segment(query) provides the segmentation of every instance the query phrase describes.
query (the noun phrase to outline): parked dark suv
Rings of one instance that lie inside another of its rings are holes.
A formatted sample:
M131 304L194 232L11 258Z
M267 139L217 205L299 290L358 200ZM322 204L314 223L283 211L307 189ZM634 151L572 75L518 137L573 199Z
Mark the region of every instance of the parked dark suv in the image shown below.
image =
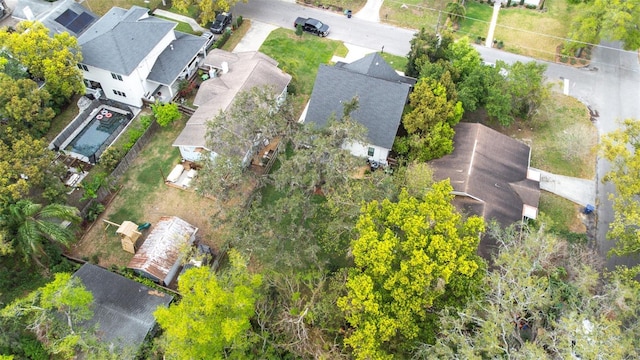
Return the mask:
M222 34L225 30L227 27L231 26L232 19L232 15L229 11L229 13L224 12L216 16L216 18L212 25L210 29L211 32L215 34Z

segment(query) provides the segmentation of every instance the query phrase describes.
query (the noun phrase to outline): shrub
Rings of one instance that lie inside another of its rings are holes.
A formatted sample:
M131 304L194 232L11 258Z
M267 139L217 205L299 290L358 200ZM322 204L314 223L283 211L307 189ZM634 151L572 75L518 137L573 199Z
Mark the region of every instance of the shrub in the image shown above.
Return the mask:
M139 127L137 127L130 129L128 133L129 141L123 145L123 149L128 152L135 144L140 137L144 134L144 130Z
M577 64L576 63L576 59L575 58L571 58L570 60L570 64L573 65Z
M144 115L140 117L140 122L143 128L144 129L148 129L153 121L153 118L149 115Z
M523 6L525 2L525 0L520 0L520 4L519 2L520 6Z
M90 222L92 222L96 220L99 216L105 210L105 206L99 202L93 202L89 208L86 215L86 220Z
M110 146L104 151L100 157L99 162L104 168L106 172L111 172L117 166L124 156L124 152L120 149Z
M243 17L241 15L236 18L237 26L238 27L240 27L243 21Z
M179 118L181 118L181 114L178 108L178 105L174 103L161 103L157 102L156 104L152 104L151 107L157 122L161 127L165 127L169 125Z
M229 38L231 34L231 31L227 29L216 41L213 45L213 48L220 48L226 43Z

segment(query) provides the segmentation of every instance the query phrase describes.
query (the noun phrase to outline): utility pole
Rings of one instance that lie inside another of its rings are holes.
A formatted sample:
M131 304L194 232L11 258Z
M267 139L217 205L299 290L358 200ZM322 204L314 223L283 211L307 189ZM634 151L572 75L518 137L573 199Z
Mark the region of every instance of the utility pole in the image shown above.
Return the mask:
M435 29L435 33L437 34L439 33L439 29L441 17L442 12L443 11L439 10L437 22Z

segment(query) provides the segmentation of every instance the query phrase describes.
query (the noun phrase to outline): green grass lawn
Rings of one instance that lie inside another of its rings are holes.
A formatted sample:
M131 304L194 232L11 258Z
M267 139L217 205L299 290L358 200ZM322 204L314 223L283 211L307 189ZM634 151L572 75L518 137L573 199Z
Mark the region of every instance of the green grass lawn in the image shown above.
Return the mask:
M569 233L584 233L585 228L578 216L581 209L579 205L556 195L543 191L542 190L540 198L539 209L541 215L541 219L549 229L551 231L565 236Z
M466 3L466 18L460 22L460 27L456 33L460 36L468 36L471 42L479 36L483 38L487 36L488 31L493 9L493 7L487 4L483 4L476 2L470 1Z
M285 72L292 75L292 87L296 94L306 96L311 94L318 69L320 64L328 64L338 49L345 46L341 42L318 37L317 36L305 33L299 38L293 30L280 28L273 31L261 46L259 50L279 62L279 67Z
M387 63L394 69L398 71L402 71L402 72L406 71L408 60L406 57L394 55L387 53L382 53L380 54Z
M199 35L203 34L199 31L194 31L192 27L187 23L178 21L164 17L155 15L153 16L159 18L178 23L177 24L175 30L181 32L199 36Z
M588 111L584 105L574 98L553 92L550 100L533 119L532 124L533 128L532 141L532 156L531 160L532 166L554 173L569 176L591 179L595 178L596 148L598 136L596 127L591 123Z
M403 0L402 2L398 1L385 1L380 11L380 17L381 21L390 23L396 26L418 29L424 27L428 29L435 29L440 15L440 25L443 25L446 19L445 15L438 12L444 9L448 1L436 0Z
M545 12L518 7L512 7L501 10L498 20L498 25L496 29L495 38L503 41L505 45L504 50L536 58L554 61L556 47L562 43L558 38L566 38L571 21L573 7L564 0L546 0L545 5Z
M119 7L125 9L129 9L132 5L136 5L142 7L151 9L162 8L162 0L86 0L81 4L90 10L100 16L104 15L106 13L113 7Z

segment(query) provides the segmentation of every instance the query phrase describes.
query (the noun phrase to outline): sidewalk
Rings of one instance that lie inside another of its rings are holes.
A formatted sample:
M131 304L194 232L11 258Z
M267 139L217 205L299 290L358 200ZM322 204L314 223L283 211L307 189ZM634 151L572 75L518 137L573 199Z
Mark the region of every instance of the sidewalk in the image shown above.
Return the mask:
M209 30L202 27L193 19L189 17L167 11L160 9L156 9L153 14L156 15L182 22L188 23L194 31L206 32Z

